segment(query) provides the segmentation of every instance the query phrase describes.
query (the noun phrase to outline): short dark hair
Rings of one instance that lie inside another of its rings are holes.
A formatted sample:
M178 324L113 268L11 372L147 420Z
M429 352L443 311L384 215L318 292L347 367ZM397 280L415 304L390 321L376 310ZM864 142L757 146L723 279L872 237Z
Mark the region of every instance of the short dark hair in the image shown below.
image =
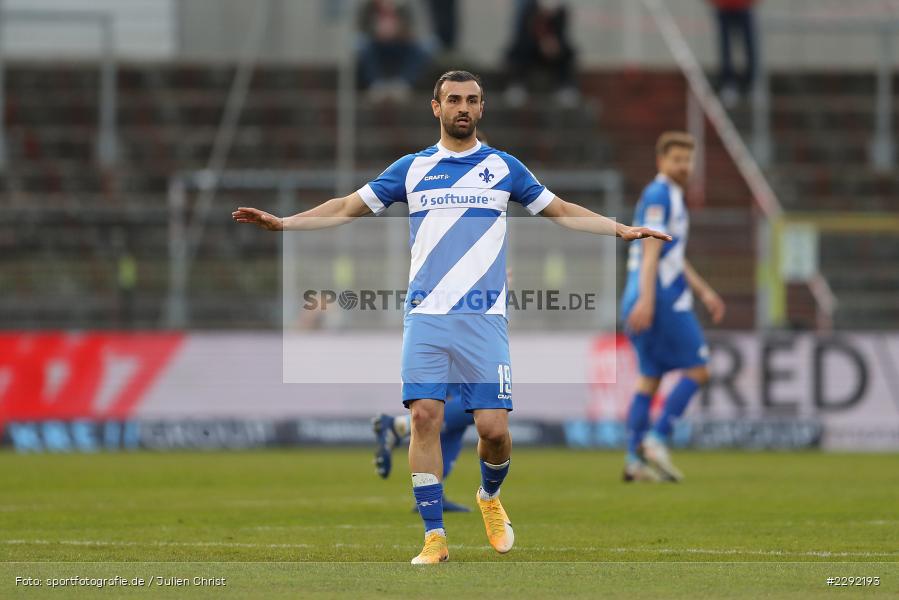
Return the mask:
M484 87L480 77L468 71L462 70L451 70L441 75L438 79L434 87L433 98L439 102L441 89L444 82L448 81L457 82L474 81L479 85L482 103L485 97Z
M680 147L690 150L694 149L696 144L693 136L688 133L681 131L665 131L659 138L656 145L656 152L657 156L665 156L671 148Z

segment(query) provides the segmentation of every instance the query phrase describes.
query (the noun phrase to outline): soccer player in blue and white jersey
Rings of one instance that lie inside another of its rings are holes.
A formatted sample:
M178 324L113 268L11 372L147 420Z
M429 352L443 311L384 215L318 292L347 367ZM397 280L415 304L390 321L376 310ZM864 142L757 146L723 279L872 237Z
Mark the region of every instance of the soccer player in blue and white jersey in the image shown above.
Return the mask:
M509 201L519 203L532 214L541 214L570 229L631 240L655 236L665 241L671 237L644 227L628 227L553 195L517 158L478 142L475 131L485 109L484 90L478 77L465 71L449 71L436 81L431 107L441 126L439 143L399 159L373 181L346 197L335 198L297 215L281 218L253 208L239 208L231 215L238 223L251 223L269 230L304 230L335 226L370 213L378 214L394 203L408 204L411 242L411 264L405 313L401 372L403 404L412 412L409 457L414 495L426 531L423 551L412 560L412 564L434 564L449 559L442 505L443 490L440 434L451 371L458 376L465 410L472 412L479 437L478 449L482 478L476 497L490 544L501 554L510 551L515 535L498 495L509 469L511 450L507 413L512 410L511 371L506 318L506 211Z
M651 238L630 246L627 283L622 298L621 313L627 333L637 353L640 373L628 417L628 444L624 481L679 481L684 477L671 461L667 445L674 421L683 414L691 398L709 378L707 366L708 350L701 328L692 310L694 292L702 302L716 324L724 317L725 305L719 296L685 259L689 222L683 191L693 170L694 139L684 132L666 132L659 137L656 149L658 175L644 190L635 211L634 224L668 233L672 239L668 243ZM681 369L682 376L665 401L662 413L650 432L650 406L664 373Z

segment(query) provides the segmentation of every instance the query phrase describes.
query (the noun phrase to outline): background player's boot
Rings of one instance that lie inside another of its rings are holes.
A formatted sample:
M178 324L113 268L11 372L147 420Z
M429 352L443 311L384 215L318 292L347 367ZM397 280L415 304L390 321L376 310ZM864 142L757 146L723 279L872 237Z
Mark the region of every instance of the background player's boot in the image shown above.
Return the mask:
M379 476L385 479L389 477L392 466L392 452L398 443L399 438L394 429L394 417L386 414L380 414L372 420L374 433L376 438L376 447L374 457L374 462L376 470Z
M676 482L682 481L684 477L681 471L675 466L671 460L669 451L666 444L657 436L652 431L645 437L642 447L643 452L648 463L660 472L666 480Z
M476 500L483 518L488 539L492 547L499 553L506 553L510 551L514 543L514 533L511 524L498 496L489 500L482 500L481 495L481 488L476 494Z
M471 512L471 509L468 507L451 501L444 495L442 500L444 513L448 512L467 513ZM417 505L413 505L411 512L418 513L418 509Z
M663 477L652 467L644 461L638 459L636 460L629 460L626 465L623 472L622 478L624 482L659 482L663 481Z
M443 500L443 508L444 512L450 512L467 513L471 512L471 508L451 501L444 495Z
M411 564L419 565L420 564L435 564L448 561L448 549L446 536L440 534L435 531L426 536L424 546L421 552L411 560Z

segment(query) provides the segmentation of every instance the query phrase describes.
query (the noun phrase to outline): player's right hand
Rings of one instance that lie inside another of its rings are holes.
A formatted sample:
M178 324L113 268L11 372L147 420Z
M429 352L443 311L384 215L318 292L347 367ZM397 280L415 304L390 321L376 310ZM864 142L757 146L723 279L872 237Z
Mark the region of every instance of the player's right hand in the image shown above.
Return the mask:
M247 223L254 224L261 228L272 231L279 231L283 230L283 221L282 219L264 211L255 208L245 207L239 207L232 215L233 220L239 223Z
M654 316L654 307L652 303L646 302L641 299L636 302L627 319L626 326L633 334L638 334L646 330L651 326Z
M653 238L668 242L672 241L672 237L668 234L664 233L645 227L634 227L618 223L616 226L616 236L621 238L625 241L629 241Z

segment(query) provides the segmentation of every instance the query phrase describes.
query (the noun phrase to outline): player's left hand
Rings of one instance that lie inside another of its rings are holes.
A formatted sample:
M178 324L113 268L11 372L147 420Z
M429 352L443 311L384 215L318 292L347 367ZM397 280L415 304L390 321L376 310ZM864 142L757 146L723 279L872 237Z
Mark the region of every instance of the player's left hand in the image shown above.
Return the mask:
M621 238L626 241L630 241L648 238L653 238L668 242L672 240L671 236L646 227L633 227L624 225L619 223L616 229L616 236Z
M708 290L700 297L703 303L712 319L713 323L718 324L723 320L726 310L726 305L720 296L712 290Z
M653 324L655 307L653 302L648 301L645 297L641 296L637 301L631 311L626 322L626 328L635 335L637 335L648 329Z

